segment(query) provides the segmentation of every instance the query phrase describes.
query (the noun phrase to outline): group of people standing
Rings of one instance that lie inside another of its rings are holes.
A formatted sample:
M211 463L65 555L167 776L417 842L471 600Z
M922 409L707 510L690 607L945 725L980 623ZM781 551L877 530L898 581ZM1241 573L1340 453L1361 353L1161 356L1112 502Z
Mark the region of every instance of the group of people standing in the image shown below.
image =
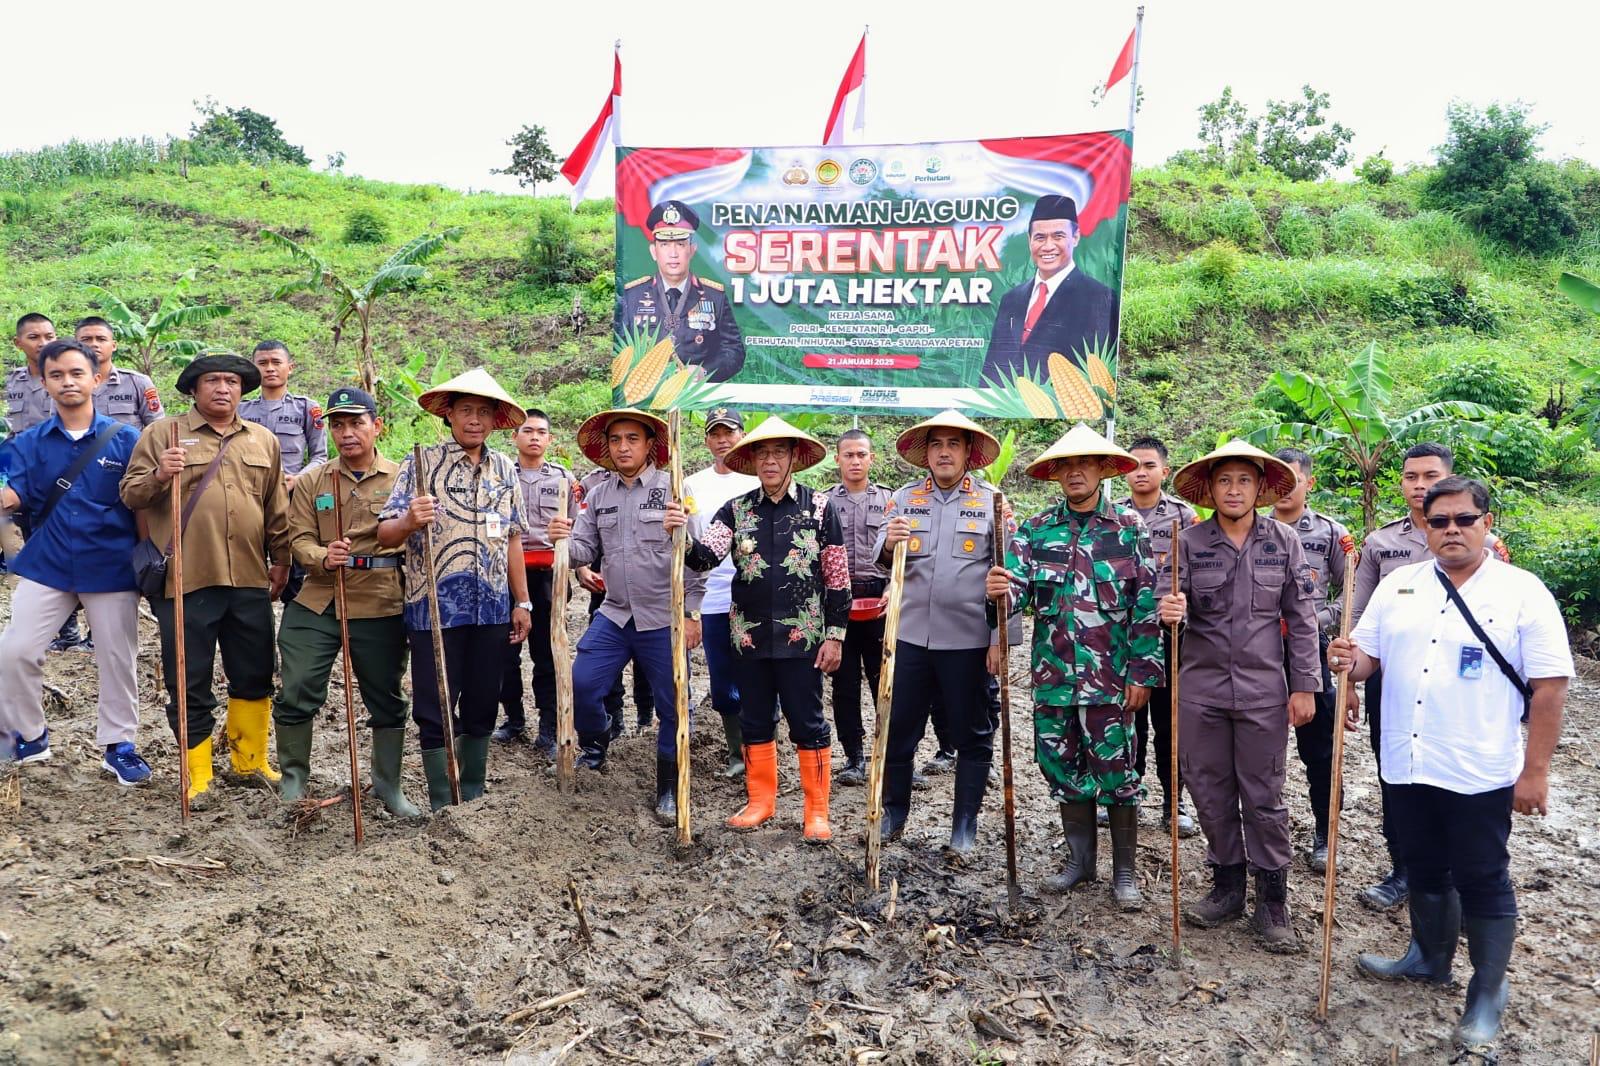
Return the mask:
M821 440L775 416L752 429L728 407L707 412L704 439L714 463L673 493L667 424L649 411L613 408L584 420L575 441L597 471L581 481L548 458L554 428L545 413L521 408L484 369L466 372L419 397L448 435L398 463L380 454L378 405L358 387L336 388L324 408L287 394L288 352L268 341L249 359L218 353L194 359L177 380L191 410L168 417L150 389L136 431L102 401L109 359L86 338L41 342L31 315L17 335L53 411L10 441L0 508L28 520L11 623L0 640L0 750L18 763L49 756L40 692L45 649L80 602L88 613L101 672L99 737L107 768L125 785L150 777L137 752L136 613L142 583L159 625L170 725L185 687L190 801L212 799L216 653L228 678L225 723L231 777L271 786L289 803L310 793L312 731L341 642L334 574L342 572L351 657L370 725L373 793L395 816L420 816L402 788L407 671L430 808L451 804L453 768L463 802L484 794L491 741L526 737L522 649L531 657L538 747L554 750L553 559L559 541L596 605L571 667L580 766L599 772L622 725L622 675L629 663L657 718L655 815L676 820L677 705L673 665L673 540L684 529L683 631L687 647L705 644L710 700L728 739L727 776L743 776L747 800L726 825L756 830L777 818L779 714L797 754L803 841L829 842L833 733L824 710L823 679L831 675L844 785L866 780L860 681L878 689L887 580L897 553L905 553L883 787L883 839L900 840L911 823L916 751L931 720L954 764L948 857L973 854L1000 719L994 679L1008 667L999 618L1030 615L1035 758L1060 812L1067 859L1042 888L1063 893L1096 880L1099 825L1111 836L1111 900L1125 911L1142 907L1136 845L1151 737L1164 813L1184 836L1203 831L1213 887L1185 915L1208 927L1243 916L1253 873L1252 927L1269 951L1298 950L1288 899L1293 850L1283 789L1290 727L1305 766L1315 827L1306 862L1325 864L1333 732L1358 712L1333 705L1330 670L1366 680L1394 872L1362 896L1378 908L1409 901L1414 943L1401 959L1361 958L1372 975L1444 982L1462 928L1474 966L1462 1039L1489 1040L1498 1029L1516 913L1506 847L1512 810L1542 814L1571 659L1555 602L1539 582L1495 553L1487 488L1451 474L1448 448L1419 443L1406 454L1402 478L1410 514L1369 537L1356 572L1354 638L1338 639L1346 530L1306 506L1311 458L1231 442L1169 474L1167 448L1148 436L1122 448L1080 423L1026 466L1027 476L1060 486L1060 501L1020 521L981 474L1001 450L993 433L950 410L899 433L894 448L918 476L894 491L871 482L872 437L852 429L835 443L840 483L816 490L796 479L828 456ZM183 586L132 565L141 540L159 561L183 536ZM7 383L14 418L32 402L29 383ZM1181 672L1177 739L1170 732L1174 667ZM495 431L512 432L515 458L488 445ZM1526 758L1518 719L1529 712Z

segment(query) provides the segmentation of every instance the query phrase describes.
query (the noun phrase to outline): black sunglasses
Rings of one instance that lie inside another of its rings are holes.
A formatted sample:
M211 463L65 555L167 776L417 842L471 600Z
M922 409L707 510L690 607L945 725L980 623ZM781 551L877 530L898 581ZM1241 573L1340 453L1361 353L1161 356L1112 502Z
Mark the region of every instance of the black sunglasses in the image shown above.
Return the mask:
M1428 527L1437 530L1443 530L1448 528L1452 522L1459 528L1469 528L1476 524L1485 515L1482 513L1465 513L1452 516L1446 515L1429 516L1426 520Z

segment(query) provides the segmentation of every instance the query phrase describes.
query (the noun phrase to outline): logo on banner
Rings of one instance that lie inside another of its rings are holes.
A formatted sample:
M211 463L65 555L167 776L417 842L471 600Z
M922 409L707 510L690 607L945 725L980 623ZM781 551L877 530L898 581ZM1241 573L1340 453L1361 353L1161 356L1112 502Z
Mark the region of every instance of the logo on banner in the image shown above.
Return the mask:
M805 185L809 183L809 177L804 167L798 161L791 164L789 168L783 172L781 179L784 185L794 186Z
M883 170L883 176L885 181L891 184L904 184L910 180L909 170L905 161L897 158L887 161Z
M824 185L833 185L839 180L842 174L842 167L836 160L828 159L818 164L815 174L818 182Z
M878 167L872 160L865 158L858 158L850 164L848 172L851 181L858 186L865 186L871 184L876 178L878 174Z
M919 183L933 183L948 182L952 180L951 176L944 172L945 164L943 158L938 155L931 155L924 160L923 173L916 175L914 180Z

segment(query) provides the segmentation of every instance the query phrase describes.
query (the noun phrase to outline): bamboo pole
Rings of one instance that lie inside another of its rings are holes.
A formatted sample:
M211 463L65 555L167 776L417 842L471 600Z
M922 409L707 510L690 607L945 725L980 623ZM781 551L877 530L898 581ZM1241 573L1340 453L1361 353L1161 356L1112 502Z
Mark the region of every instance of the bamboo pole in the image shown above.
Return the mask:
M439 606L433 535L433 522L423 527L426 592L429 607L433 654L442 730L445 742L446 766L452 805L460 805L461 797L458 766L455 749L452 703L450 699ZM413 493L433 494L428 491L429 483L424 476L423 447L419 444L413 444ZM436 499L436 507L442 502Z
M350 769L350 786L352 803L354 843L358 847L362 844L364 836L361 802L360 774L357 747L357 730L354 700L345 577L345 565L335 569L335 595L340 631L347 741ZM335 539L344 539L340 477L337 459L330 466L330 472L334 505Z
M670 580L671 609L672 661L676 712L677 804L678 841L681 846L691 844L689 716L686 636L684 626L685 589L683 571L687 545L687 527L680 527L673 532ZM680 450L681 411L674 409L669 414L670 475L672 498L680 504L683 499L683 480Z
M1333 703L1334 729L1328 821L1328 851L1325 869L1320 974L1316 1018L1322 1022L1327 1019L1330 990L1337 862L1337 850L1342 792L1344 733L1344 706L1352 663L1342 662L1334 683ZM1348 535L1341 540L1341 547L1346 551L1343 606L1339 638L1347 640L1351 623L1355 577L1356 552L1353 539Z
M553 542L552 595L549 633L555 669L557 702L556 766L558 790L564 793L573 791L576 749L573 709L572 667L566 618L570 580L570 538L564 537ZM562 478L558 489L557 514L566 517L569 510L569 485L567 479Z
M902 540L895 547L892 558L891 576L887 596L879 687L877 695L873 744L867 786L866 878L870 891L878 891L880 883L882 797L885 759L887 750L892 702L896 644L906 565L907 541Z
M1015 800L1012 753L1012 733L1010 713L1008 620L1010 597L1009 593L996 603L997 633L1001 657L1001 669L998 676L1001 716L1003 800L1005 835L1008 906L1013 913L1021 904L1016 849ZM1002 491L993 493L993 548L994 566L1005 568L1006 545L1002 532L1005 528L1005 501Z
M1170 836L1171 921L1174 967L1181 967L1181 903L1179 857L1179 815L1181 790L1179 772L1179 682L1180 666L1179 623L1173 623L1170 628L1169 641L1170 668L1169 701L1170 724L1169 728L1170 768L1169 824ZM1172 567L1171 594L1178 595L1180 588L1180 520L1175 518L1172 527L1169 555Z
M182 473L173 476L170 497L172 531L172 553L170 563L174 605L174 627L176 714L179 755L180 819L185 824L190 818L189 787L187 701L187 686L183 566L182 561L182 497L181 487ZM180 448L178 419L174 417L170 423L170 448Z

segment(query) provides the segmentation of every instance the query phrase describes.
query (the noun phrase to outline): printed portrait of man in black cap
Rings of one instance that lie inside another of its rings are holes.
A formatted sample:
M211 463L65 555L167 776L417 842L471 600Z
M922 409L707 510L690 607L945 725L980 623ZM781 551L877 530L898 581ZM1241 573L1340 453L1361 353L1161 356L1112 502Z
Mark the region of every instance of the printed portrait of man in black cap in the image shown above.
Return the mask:
M677 200L668 200L654 206L647 217L651 255L657 266L657 272L629 281L618 296L617 329L652 329L673 337L677 358L685 364L705 367L710 382L729 381L742 367L745 360L745 345L722 284L691 274L699 218L689 206Z
M1074 262L1074 251L1080 237L1075 200L1064 195L1045 195L1036 202L1029 222L1029 248L1036 275L1001 297L982 372L991 380L999 380L1003 371L1026 372L1039 377L1050 354L1060 353L1082 368L1086 349L1108 346L1117 326L1117 295L1111 288L1087 276Z

